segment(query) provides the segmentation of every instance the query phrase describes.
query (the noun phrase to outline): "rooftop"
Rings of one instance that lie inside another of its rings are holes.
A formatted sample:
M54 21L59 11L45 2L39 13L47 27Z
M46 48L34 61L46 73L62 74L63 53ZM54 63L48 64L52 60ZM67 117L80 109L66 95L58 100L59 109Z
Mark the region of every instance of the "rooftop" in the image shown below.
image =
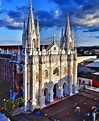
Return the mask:
M97 60L90 64L86 65L88 67L99 68L99 59L97 59Z

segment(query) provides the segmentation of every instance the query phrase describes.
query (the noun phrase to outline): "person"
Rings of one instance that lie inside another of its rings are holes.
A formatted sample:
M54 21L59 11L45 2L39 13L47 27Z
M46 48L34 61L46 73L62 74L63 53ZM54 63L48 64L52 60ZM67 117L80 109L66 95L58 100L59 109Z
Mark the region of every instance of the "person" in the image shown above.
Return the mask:
M86 106L86 102L85 101L84 106Z

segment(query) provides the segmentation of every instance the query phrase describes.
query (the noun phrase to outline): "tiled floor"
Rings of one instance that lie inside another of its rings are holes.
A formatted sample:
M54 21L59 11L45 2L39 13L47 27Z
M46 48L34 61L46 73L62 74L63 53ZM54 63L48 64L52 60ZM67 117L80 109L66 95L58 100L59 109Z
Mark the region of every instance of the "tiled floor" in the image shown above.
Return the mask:
M64 96L66 97L58 98L57 97L53 99L55 100L52 102L46 102L45 106L46 104L46 108L47 107L51 105L61 101L68 98L70 96Z

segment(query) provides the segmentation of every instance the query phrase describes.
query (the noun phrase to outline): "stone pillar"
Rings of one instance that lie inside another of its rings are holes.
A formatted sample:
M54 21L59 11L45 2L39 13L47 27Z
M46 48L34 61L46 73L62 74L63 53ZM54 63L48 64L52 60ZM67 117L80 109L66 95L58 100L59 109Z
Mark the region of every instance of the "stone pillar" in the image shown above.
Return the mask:
M27 111L28 109L28 97L27 84L28 79L27 78L27 62L28 64L27 60L27 56L26 49L25 50L25 57L24 57L25 59L25 63L23 67L23 97L25 101L24 104L24 111Z
M73 90L74 94L78 93L78 89L77 78L77 53L75 49L73 64Z
M60 94L61 91L57 86L56 91L56 97L61 97L61 92Z
M27 111L28 107L27 92L27 72L25 71L26 69L25 70L26 67L26 65L24 65L25 67L24 67L23 78L23 97L25 101L24 104L24 111Z
M69 56L68 54L68 85L69 91L69 95L72 95L72 90L73 78L73 56L72 52Z
M78 87L78 85L73 85L73 90L74 94L75 94L79 92Z
M49 95L49 102L53 102L54 101L53 98L53 92L52 89Z
M41 108L44 108L46 106L45 103L45 96L41 96L40 98L39 96L40 103L41 104L39 104Z
M60 91L60 97L63 97L63 88L62 88L58 91Z
M69 76L69 84L68 89L68 93L70 96L74 93L71 92L73 92L72 87L72 76Z
M68 93L67 90L68 92L67 85L65 85L63 91L63 95L69 94Z
M42 92L42 57L41 59L41 63L39 65L39 106L42 107L40 108L45 107L45 99L44 92Z

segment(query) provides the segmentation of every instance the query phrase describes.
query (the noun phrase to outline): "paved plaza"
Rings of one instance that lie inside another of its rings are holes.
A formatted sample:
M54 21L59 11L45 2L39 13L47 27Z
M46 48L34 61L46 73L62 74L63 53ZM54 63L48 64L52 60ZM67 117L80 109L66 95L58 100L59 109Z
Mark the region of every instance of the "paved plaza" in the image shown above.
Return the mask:
M85 120L86 121L90 121L88 116L85 116L85 114L89 112L91 113L92 109L92 105L93 106L99 107L99 103L97 102L99 102L98 93L92 91L86 90L80 90L82 91L78 94L74 95L70 97L65 98L60 100L59 103L57 100L57 103L50 105L49 105L45 108L41 109L41 114L37 116L37 114L36 116L33 112L29 114L27 114L23 113L13 117L15 121L49 121L53 120L54 121L56 118L56 121L81 121ZM76 108L76 107L78 107L81 109L77 111ZM99 116L97 116L98 117L99 119Z

